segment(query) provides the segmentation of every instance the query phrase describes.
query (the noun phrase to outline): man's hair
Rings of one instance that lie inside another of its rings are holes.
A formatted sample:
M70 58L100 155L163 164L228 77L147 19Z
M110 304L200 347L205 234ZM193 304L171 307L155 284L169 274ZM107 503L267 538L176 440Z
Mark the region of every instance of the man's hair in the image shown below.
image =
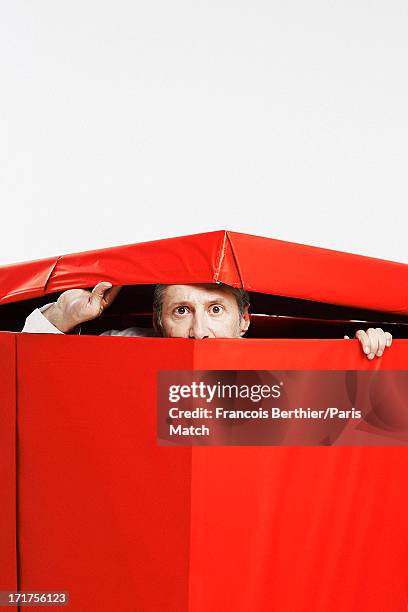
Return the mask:
M156 284L154 291L153 304L153 322L156 332L163 334L162 319L162 308L165 290L170 285L164 284ZM240 316L243 316L246 308L250 303L249 293L243 289L233 287L224 283L219 283L215 284L205 284L204 286L213 289L218 289L227 290L235 296L239 310Z

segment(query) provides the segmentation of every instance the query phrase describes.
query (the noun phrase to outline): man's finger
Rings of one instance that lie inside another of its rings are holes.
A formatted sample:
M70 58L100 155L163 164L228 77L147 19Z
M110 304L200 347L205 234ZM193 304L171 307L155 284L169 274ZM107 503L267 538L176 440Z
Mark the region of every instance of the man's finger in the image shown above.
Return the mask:
M363 350L366 355L368 355L370 351L370 342L368 336L364 330L358 330L355 335L355 337L359 340Z
M373 359L376 354L378 350L378 336L376 331L374 328L370 328L367 330L367 334L369 339L370 346L370 350L368 354L368 359Z
M377 354L376 352L377 357L381 357L383 355L386 345L386 339L384 331L380 328L375 328L376 333L377 332L378 343L378 347Z
M386 343L386 347L390 347L392 343L392 337L391 333L387 332L385 332Z
M114 286L109 289L105 293L103 298L105 303L105 307L106 307L110 306L122 288L122 286Z
M112 283L108 282L100 282L93 288L89 301L91 302L95 302L99 304L100 304L103 298L105 293L108 289L112 288Z

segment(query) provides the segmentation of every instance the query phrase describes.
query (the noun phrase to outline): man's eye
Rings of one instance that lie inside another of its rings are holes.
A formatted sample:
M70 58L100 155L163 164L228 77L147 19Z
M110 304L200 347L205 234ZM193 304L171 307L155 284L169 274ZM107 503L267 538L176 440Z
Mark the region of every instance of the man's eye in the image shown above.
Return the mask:
M188 308L184 306L180 306L175 309L175 313L179 315L183 315L187 313L188 312Z
M222 313L223 311L223 307L219 305L213 305L210 307L210 311L212 315L213 314L217 315Z

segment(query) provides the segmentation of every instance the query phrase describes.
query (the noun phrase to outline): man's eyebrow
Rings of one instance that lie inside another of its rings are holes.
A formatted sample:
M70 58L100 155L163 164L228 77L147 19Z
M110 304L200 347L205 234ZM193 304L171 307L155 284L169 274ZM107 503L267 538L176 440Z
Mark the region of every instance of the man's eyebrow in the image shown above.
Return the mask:
M173 308L177 306L184 305L194 305L195 303L194 301L184 300L178 300L176 301L171 301L169 304L169 308ZM206 304L215 303L219 303L221 302L227 304L228 300L223 296L217 296L204 301Z
M207 300L207 303L219 302L223 302L227 303L229 301L223 296L218 296L212 299Z

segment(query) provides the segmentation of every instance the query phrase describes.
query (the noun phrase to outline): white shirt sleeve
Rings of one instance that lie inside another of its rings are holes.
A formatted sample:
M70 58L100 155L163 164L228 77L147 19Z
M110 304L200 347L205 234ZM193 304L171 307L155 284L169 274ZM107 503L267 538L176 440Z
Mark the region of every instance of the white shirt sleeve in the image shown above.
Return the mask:
M27 333L44 333L63 334L63 332L53 325L42 313L54 303L49 303L33 311L26 319L22 332ZM122 336L145 337L154 337L155 335L153 328L144 328L133 327L123 330L108 330L99 335L108 336Z
M43 312L50 307L54 303L50 303L34 310L26 319L24 327L21 332L28 333L44 333L63 334L63 332L53 325L42 313Z

